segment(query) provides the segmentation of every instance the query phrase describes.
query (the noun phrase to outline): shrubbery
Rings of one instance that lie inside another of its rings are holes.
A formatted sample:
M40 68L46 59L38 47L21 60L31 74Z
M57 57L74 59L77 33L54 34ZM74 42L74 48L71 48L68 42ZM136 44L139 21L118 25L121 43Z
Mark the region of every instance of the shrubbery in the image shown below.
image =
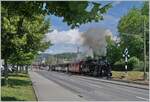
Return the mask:
M143 71L144 66L144 62L139 60L137 57L131 57L130 59L129 57L128 64L128 71L134 70L135 71ZM114 63L113 67L112 65L112 70L117 71L125 71L125 63L124 59L122 59ZM146 71L149 71L149 64L147 61L147 67Z
M144 62L142 61L140 61L138 66L137 66L132 70L137 71L143 71L144 66Z
M112 70L119 71L125 71L125 66L124 68L125 64L125 63L123 59L120 60L114 63L113 67L112 65Z
M140 61L139 64L140 65L136 67L132 70L137 71L143 71L144 69L143 70L144 66L144 62L142 61ZM146 67L146 71L149 71L149 62L147 60Z
M128 70L130 71L134 69L135 68L140 67L140 63L138 62L140 62L138 58L136 57L131 57L128 61Z

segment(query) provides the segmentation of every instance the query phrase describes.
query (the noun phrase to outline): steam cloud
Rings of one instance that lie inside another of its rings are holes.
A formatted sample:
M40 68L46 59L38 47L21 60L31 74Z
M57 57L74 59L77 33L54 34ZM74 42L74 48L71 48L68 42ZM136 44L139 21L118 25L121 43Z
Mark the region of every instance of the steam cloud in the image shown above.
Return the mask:
M83 44L81 45L88 47L89 50L85 51L87 52L86 54L92 57L94 56L93 54L101 56L105 56L106 54L106 48L107 44L106 40L106 36L111 36L112 38L112 32L111 34L110 30L103 29L99 28L92 28L88 30L81 35L82 40L83 38Z

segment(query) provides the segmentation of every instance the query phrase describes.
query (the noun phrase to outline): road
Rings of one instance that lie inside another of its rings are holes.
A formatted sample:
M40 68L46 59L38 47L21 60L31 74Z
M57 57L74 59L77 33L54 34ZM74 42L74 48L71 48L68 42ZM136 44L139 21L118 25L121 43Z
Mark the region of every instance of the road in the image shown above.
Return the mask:
M41 75L47 79L52 81L56 83L70 91L74 93L85 100L90 101L148 101L149 97L149 90L140 89L132 87L118 85L110 83L105 83L100 81L96 81L86 78L82 78L82 76L71 75L69 74L57 72L45 71L37 71L37 73Z

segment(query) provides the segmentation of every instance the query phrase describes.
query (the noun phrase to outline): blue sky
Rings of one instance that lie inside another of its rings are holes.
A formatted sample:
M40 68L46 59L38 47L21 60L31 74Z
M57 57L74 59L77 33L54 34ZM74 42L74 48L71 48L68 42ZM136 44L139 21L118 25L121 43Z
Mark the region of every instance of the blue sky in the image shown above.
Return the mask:
M142 1L112 1L110 2L113 2L113 6L104 16L104 20L96 23L94 22L86 24L81 25L76 31L75 29L75 33L74 35L78 35L77 32L83 32L87 30L92 27L92 28L97 27L108 29L111 31L113 36L114 36L118 35L117 26L118 22L122 16L126 14L128 11L130 9L134 7L141 7L143 3ZM71 31L69 26L64 22L61 20L64 18L57 17L53 15L50 15L49 17L50 19L51 27L54 31L55 29L55 33L48 33L49 35L53 37L52 42L55 44L45 51L47 53L56 54L56 53L71 52L76 52L77 46L79 46L78 43L76 45L74 38L73 41L72 39L73 43L66 43L67 41L71 41L69 40L65 40L64 43L62 39L65 39L66 37L65 35L66 33L70 36L68 33L74 33L74 32ZM103 5L109 3L110 1L97 1L99 2ZM64 35L62 38L61 35L61 31ZM61 40L61 42L59 41L57 40ZM55 34L58 33L60 34ZM58 36L53 36L56 35ZM56 38L58 39L55 39ZM55 41L56 40L58 41Z

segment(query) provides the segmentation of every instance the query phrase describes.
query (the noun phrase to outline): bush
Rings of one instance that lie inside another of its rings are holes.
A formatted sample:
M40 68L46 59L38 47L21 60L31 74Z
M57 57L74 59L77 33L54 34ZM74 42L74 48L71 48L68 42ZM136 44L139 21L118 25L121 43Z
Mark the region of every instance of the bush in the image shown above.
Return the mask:
M125 63L123 59L120 60L114 63L113 67L112 65L112 70L117 71L125 71Z
M135 71L143 71L144 69L143 70L144 66L144 62L142 61L140 61L138 66L133 69ZM147 60L146 67L146 71L149 71L149 62Z
M144 63L143 61L140 61L138 66L137 66L132 70L137 71L143 71Z
M136 57L131 57L128 61L128 70L130 71L134 69L134 68L138 68L140 66L140 62L138 58Z
M138 61L140 60L136 57L131 57L128 61L127 66L128 64L128 71L130 71L134 69L135 70L142 71L143 69L143 62L142 61ZM112 67L112 70L117 71L125 71L125 63L124 59L122 59L116 62L115 63Z

